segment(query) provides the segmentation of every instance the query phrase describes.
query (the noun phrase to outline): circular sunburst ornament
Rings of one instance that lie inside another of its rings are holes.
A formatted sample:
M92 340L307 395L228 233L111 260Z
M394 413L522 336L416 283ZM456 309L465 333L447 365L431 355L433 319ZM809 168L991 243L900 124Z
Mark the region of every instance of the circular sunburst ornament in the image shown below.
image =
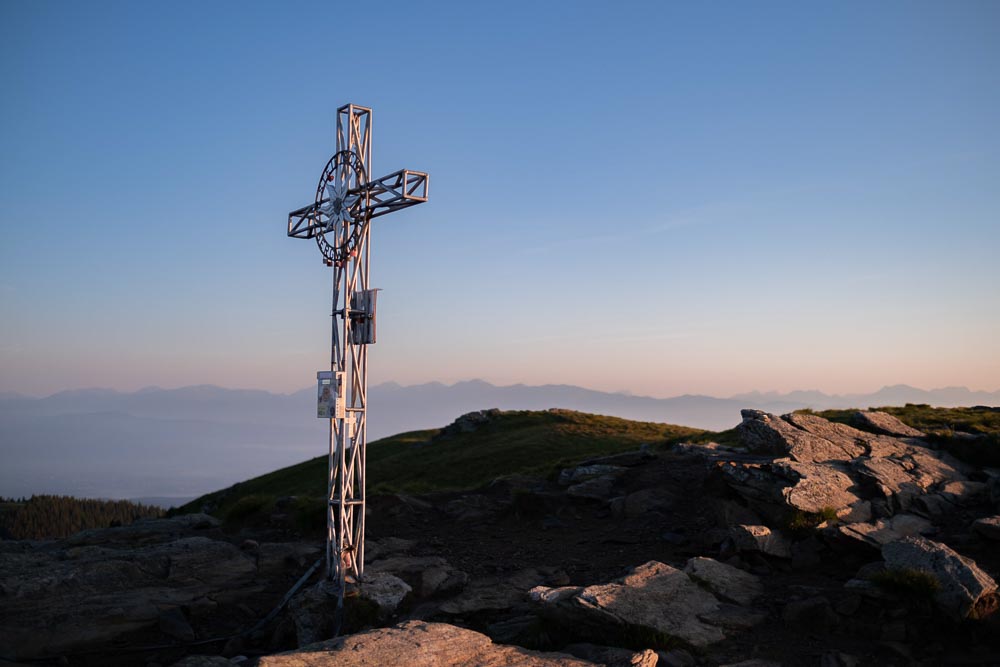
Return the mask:
M359 156L352 151L345 150L337 153L329 160L320 178L315 199L317 213L316 220L318 231L315 238L320 251L328 262L343 262L356 248L358 239L367 221L367 190L362 187L367 181L364 165Z

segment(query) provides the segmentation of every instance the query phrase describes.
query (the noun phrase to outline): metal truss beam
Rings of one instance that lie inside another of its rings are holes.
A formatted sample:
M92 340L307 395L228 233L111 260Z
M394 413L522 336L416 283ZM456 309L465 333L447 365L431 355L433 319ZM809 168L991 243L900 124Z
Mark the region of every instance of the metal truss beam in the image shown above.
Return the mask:
M403 169L369 182L357 188L349 189L348 194L364 197L366 190L368 194L368 206L361 206L362 212L370 219L428 201L428 174L412 170ZM290 212L288 218L288 237L308 239L322 233L323 225L319 217L320 208L328 203L328 197L320 201Z

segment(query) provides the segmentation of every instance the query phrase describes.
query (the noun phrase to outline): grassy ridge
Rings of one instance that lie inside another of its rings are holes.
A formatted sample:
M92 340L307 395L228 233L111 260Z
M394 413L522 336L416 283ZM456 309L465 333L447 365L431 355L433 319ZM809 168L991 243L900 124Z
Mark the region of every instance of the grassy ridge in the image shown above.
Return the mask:
M637 449L642 444L665 446L678 441L704 437L708 432L680 426L636 421L563 410L502 412L472 432L444 434L440 429L405 433L369 443L367 454L367 476L370 493L421 492L475 488L497 477L514 473L548 474L558 467L596 456ZM197 511L207 506L219 517L263 509L276 498L284 496L322 496L326 490L327 458L323 456L258 477L194 500L179 509L179 513Z
M738 433L734 430L717 433L673 425L635 421L563 410L501 412L472 432L446 432L440 429L405 433L369 443L367 455L369 493L417 493L475 488L501 476L517 473L548 474L560 468L592 457L637 449L642 443L664 448L676 442L713 440L725 444L739 444ZM279 508L305 527L313 525L322 514L326 486L327 458L322 456L235 485L201 497L171 513L208 510L215 515L236 522L256 519L272 510L277 498L297 496L291 505ZM962 459L975 464L1000 466L1000 408L938 408L909 404L903 407L878 408L929 434L930 439ZM814 413L833 421L849 423L856 410L825 410ZM981 437L971 439L961 433L974 433Z

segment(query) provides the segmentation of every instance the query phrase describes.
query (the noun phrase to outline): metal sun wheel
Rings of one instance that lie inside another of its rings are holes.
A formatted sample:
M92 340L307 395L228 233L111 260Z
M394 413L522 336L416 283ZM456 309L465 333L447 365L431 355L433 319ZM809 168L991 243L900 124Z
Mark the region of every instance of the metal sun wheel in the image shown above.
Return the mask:
M367 374L367 345L375 343L376 291L370 287L370 223L372 219L428 200L428 174L405 169L371 180L372 110L348 103L337 110L336 151L323 170L317 186L314 203L291 212L288 217L288 237L315 239L326 265L333 268L331 356L329 373L321 371L318 416L330 419L326 557L328 577L338 584L338 604L342 605L347 582L361 583L364 565Z

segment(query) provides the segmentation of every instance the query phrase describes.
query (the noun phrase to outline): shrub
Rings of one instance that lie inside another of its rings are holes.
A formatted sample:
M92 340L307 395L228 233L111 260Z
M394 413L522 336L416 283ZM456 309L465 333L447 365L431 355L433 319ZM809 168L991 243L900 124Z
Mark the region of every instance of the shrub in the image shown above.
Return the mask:
M836 510L831 506L824 506L817 512L806 512L798 510L791 516L788 522L787 529L792 533L800 536L810 532L823 522L837 521L838 517Z
M322 535L326 528L326 513L327 501L320 497L297 497L292 508L293 521L296 529L305 535Z
M260 525L266 521L265 513L273 507L274 500L273 496L252 494L241 498L226 512L225 523L232 527L237 527L247 525Z
M926 571L910 568L896 568L883 570L870 578L872 582L887 592L895 594L901 597L919 600L929 600L942 589L940 583L934 575Z

